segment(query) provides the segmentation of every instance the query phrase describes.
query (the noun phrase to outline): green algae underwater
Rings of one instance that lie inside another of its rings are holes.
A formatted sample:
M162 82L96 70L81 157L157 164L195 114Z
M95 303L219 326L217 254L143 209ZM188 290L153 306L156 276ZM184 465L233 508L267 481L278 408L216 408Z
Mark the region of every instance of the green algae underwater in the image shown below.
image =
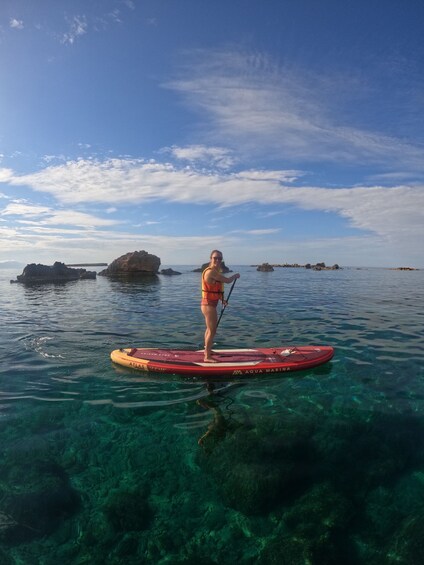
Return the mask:
M108 360L111 349L129 346L195 346L202 341L203 323L199 307L199 275L180 265L181 276L125 280L99 279L59 285L21 286L8 283L15 273L0 271L0 306L3 313L0 379L0 563L5 564L215 564L368 564L422 564L424 560L424 405L423 271L405 272L371 269L314 272L301 269L279 269L270 274L247 267L236 268L242 273L220 326L217 344L222 347L327 344L335 346L335 359L320 368L288 375L214 382L192 379L156 377L115 366Z

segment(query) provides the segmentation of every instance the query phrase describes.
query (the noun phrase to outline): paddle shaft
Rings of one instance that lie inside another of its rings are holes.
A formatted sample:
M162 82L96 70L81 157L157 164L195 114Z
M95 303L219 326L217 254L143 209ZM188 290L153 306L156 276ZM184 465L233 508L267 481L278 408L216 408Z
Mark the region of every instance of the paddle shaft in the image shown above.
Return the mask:
M218 328L219 324L224 312L229 300L234 287L237 279L234 279L228 295L226 301L225 305L222 307L219 318L217 322L216 328Z

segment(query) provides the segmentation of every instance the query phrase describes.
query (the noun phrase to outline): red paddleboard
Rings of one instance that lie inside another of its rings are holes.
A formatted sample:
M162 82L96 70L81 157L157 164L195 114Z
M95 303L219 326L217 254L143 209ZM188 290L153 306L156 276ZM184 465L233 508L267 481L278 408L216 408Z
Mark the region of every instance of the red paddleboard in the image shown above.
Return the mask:
M289 346L285 347L238 349L214 349L212 354L217 363L204 363L204 350L199 350L152 348L136 348L120 349L112 351L111 358L113 362L133 369L155 373L215 377L261 376L276 373L284 373L313 368L331 360L334 354L334 349L330 346Z

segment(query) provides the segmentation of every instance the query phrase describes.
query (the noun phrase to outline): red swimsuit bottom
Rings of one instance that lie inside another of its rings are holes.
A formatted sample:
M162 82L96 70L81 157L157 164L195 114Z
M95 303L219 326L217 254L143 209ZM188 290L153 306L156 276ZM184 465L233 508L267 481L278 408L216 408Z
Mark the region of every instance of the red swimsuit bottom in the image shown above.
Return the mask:
M210 300L206 298L202 298L201 301L201 305L206 305L210 306L217 307L219 300Z

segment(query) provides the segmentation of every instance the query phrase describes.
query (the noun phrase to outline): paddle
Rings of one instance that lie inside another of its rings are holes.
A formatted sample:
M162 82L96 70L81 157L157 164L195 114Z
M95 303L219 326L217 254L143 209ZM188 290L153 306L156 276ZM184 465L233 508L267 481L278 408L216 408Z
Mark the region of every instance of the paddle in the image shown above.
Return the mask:
M224 305L222 306L219 318L217 322L217 324L216 328L218 328L219 324L224 312L229 300L234 287L237 279L234 279L228 295Z

